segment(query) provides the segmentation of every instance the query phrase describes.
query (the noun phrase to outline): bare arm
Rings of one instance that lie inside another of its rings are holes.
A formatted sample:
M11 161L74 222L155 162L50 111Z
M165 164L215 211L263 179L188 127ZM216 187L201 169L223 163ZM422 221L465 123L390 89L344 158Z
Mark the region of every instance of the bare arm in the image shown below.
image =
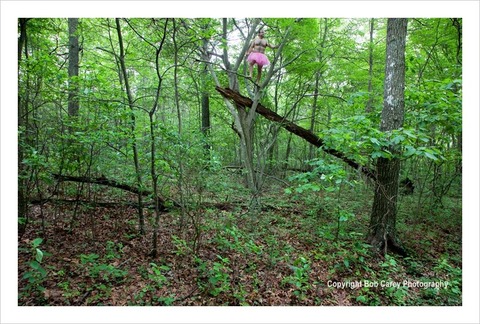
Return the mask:
M274 45L273 45L267 42L266 46L267 44L267 48L268 47L272 49L275 49L279 47Z
M253 40L250 45L247 51L246 52L245 56L247 56L251 53L254 48L254 40Z

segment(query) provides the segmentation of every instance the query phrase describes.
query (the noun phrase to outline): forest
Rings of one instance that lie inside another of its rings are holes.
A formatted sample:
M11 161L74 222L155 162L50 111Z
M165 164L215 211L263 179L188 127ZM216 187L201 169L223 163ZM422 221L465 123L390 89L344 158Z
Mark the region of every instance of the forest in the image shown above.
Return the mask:
M462 306L462 18L23 18L18 19L18 306L386 306ZM269 46L264 51L271 64L264 66L258 82L256 65L251 78L246 54L262 29Z

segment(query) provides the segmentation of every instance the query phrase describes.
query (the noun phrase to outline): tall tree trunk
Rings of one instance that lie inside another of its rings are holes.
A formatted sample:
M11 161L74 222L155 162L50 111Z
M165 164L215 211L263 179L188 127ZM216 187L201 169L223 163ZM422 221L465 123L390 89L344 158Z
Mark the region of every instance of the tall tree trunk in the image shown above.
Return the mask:
M209 98L209 94L207 90L203 90L201 96L201 108L202 106L201 112L202 110L201 119L201 130L206 140L205 148L208 154L209 149L210 151L210 146L207 139L209 135L211 126L210 123L210 111Z
M320 73L318 70L315 74L315 84L313 101L312 108L312 112L310 124L310 129L309 127L310 132L315 133L315 124L317 109L318 96L319 92L319 87ZM314 147L315 146L310 145L309 148L309 153L308 158L309 160L313 159L315 154Z
M456 60L457 64L461 66L462 62L462 24L461 19L457 18L452 18L452 22L457 31L457 41ZM456 136L457 140L457 144L456 147L460 154L461 157L462 155L462 130L460 130ZM460 158L456 166L456 173L457 173L461 175L462 169L462 163ZM454 86L454 91L456 94L460 90L458 86Z
M380 158L377 162L377 178L368 236L368 240L374 249L385 252L389 250L405 255L405 252L397 236L396 229L397 202L398 192L398 183L400 167L400 160L396 156L401 148L392 146L388 148L395 158L390 159ZM385 72L384 99L380 130L385 132L397 129L403 126L404 114L405 63L405 48L407 29L407 19L397 18L388 20L387 29L386 64Z
M22 144L27 142L25 138L27 135L26 129L27 124L25 120L25 114L28 112L22 100L22 97L19 90L18 99L18 127L19 131L18 136L18 198L18 217L25 218L25 222L21 228L20 226L20 232L23 233L26 227L27 211L26 183L25 178L27 172L25 166L22 162L24 159L24 148ZM22 59L22 52L27 43L27 25L28 19L24 18L19 18L19 27L18 50L18 70L20 73L20 63ZM19 83L20 81L20 75L19 77Z
M69 57L68 72L69 82L68 105L68 112L69 116L77 116L79 111L78 89L79 63L79 43L77 31L78 25L78 18L68 18L69 42Z
M278 170L279 165L277 165L279 148L277 137L276 135L272 140L272 142L267 151L266 158L267 156L267 162L269 165L270 170L274 173ZM273 100L274 104L274 111L276 112L278 111L279 101L280 99L279 86L282 82L282 75L278 74L275 81L275 84ZM278 134L278 130L276 133Z
M174 55L174 73L173 77L174 81L174 100L177 114L178 128L178 134L180 139L182 139L183 132L182 125L182 116L180 104L180 98L178 84L178 69L179 65L178 60L178 49L176 37L176 22L173 18L173 30L172 39ZM179 149L178 170L178 186L180 197L181 212L180 225L180 229L183 229L186 215L187 215L186 202L186 197L184 183L184 167L182 147L180 145Z
M69 55L68 66L68 115L71 117L77 117L79 113L79 102L78 98L79 86L79 82L78 78L79 74L79 46L78 33L77 33L79 18L68 18L68 23L69 45L68 51ZM79 170L82 163L80 158L83 153L74 148L75 140L72 136L67 143L68 147L73 149L68 156L79 165ZM78 202L75 206L70 224L71 228L76 222L79 208ZM80 183L77 187L77 202L79 199L83 190L84 184ZM76 129L76 123L70 125L69 129L70 133L74 134Z
M240 138L240 148L241 158L246 171L245 175L245 179L247 186L255 197L257 194L258 189L254 167L254 125L255 119L250 117L248 113L241 106L236 105L236 112L234 114L235 121L234 126ZM232 67L232 65L229 61L227 47L224 45L223 54L223 60L226 70L229 71L234 70L228 74L229 80L229 87L239 93L239 83L237 73L239 62ZM223 32L222 37L226 45L227 42L227 20L225 17L222 21ZM259 21L257 20L251 28L256 28Z
M320 78L322 77L323 69L315 72L315 84L313 101L312 108L312 114L311 119L310 130L313 134L315 131L315 126L317 110L318 102L319 90L319 86ZM325 45L327 37L328 29L328 22L327 18L323 18L324 26L322 38L317 54L318 63L321 65L324 57L324 53ZM310 145L308 159L310 160L314 158L314 147Z
M167 32L168 20L166 18L163 32L163 36L158 48L155 46L155 67L157 79L157 85L155 99L152 108L149 112L150 132L150 143L151 147L150 158L150 169L155 205L155 219L152 243L152 249L151 253L152 257L156 258L158 254L158 233L160 226L160 212L164 210L163 203L160 199L158 191L158 175L156 172L156 146L157 140L155 134L155 115L159 103L161 92L163 79L160 70L160 54L164 46Z
M370 31L369 52L369 70L368 91L368 101L366 105L365 112L368 113L372 112L373 108L373 93L372 95L373 88L372 84L373 74L373 49L374 45L373 40L374 22L374 18L370 18Z
M209 158L211 148L208 137L209 137L211 125L210 122L210 114L209 93L207 89L208 63L209 59L208 50L208 42L205 38L203 41L202 52L204 53L203 58L205 62L204 69L202 72L201 83L201 131L204 136L205 142L204 148L206 157Z
M134 102L130 86L127 72L125 62L125 56L122 33L121 34L120 18L115 18L120 52L119 55L119 61L121 68L121 75L123 75L123 79L125 87L125 91L127 95L128 104L130 108L131 112L131 119L130 128L131 126L132 147L134 162L137 180L137 187L142 188L143 184L139 162L138 152L137 147L135 135L135 127L136 123L134 111ZM143 203L143 199L141 194L137 194L138 202L139 228L139 232L143 235L145 232L144 226Z

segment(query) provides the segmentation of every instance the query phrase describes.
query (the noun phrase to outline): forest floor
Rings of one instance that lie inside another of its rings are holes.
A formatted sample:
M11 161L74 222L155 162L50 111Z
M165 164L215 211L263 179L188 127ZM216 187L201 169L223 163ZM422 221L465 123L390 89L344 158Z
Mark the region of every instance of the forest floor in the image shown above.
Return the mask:
M180 226L182 210L174 208L160 216L157 257L151 257L154 217L153 209L145 209L146 235L138 235L138 211L132 207L98 207L78 204L75 218L75 204L49 202L42 205L31 205L28 227L19 237L18 279L19 283L18 305L24 305L250 305L462 305L462 220L461 197L445 197L443 207L428 208L416 194L400 198L397 225L398 232L409 253L408 257L373 254L364 240L371 206L371 188L352 189L333 194L322 192L305 192L301 194L286 194L283 188L271 185L261 198L261 208L255 211L247 209L250 201L243 187L218 182L215 191L202 193L202 202L197 201L197 207L184 211L184 226ZM98 189L97 200L111 199L113 193L103 188ZM134 197L121 197L135 202Z

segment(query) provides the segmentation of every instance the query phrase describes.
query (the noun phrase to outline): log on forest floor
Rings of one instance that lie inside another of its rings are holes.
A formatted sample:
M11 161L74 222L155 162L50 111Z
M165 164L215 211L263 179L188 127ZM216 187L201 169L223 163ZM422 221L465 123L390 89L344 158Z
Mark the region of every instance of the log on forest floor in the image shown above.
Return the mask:
M42 205L47 203L60 204L75 204L77 203L83 205L89 206L95 208L95 207L112 208L127 207L138 208L138 203L125 201L126 202L117 201L119 202L111 202L93 201L78 199L71 199L49 198L44 198L42 199L34 199L29 201L30 204L35 205ZM144 203L143 207L150 209L155 207L153 203Z
M28 202L33 205L42 205L49 203L60 205L63 204L79 204L95 208L99 207L106 208L126 208L124 207L138 208L138 203L129 201L114 201L110 202L98 201L92 201L80 199L69 199L53 198L48 198L36 199L32 199ZM238 208L248 209L248 204L242 201L231 201L229 202L204 202L199 206L202 208L213 208L226 211L233 211ZM275 210L279 210L279 207L267 203L262 204L262 211ZM154 202L143 203L144 208L152 209L155 208Z
M114 180L108 179L104 177L82 177L53 174L54 178L60 181L65 181L90 183L108 186L139 194L151 196L153 192L146 190L139 190L138 188L125 184L119 183ZM104 207L108 208L125 207L133 207L138 208L138 202L98 202L76 199L59 199L45 198L43 199L38 199L30 200L30 204L44 204L48 202L59 203L78 203L88 205L94 207ZM239 201L234 202L203 202L200 207L211 207L223 210L232 210L236 207L242 207L243 202ZM168 211L167 204L163 198L159 197L160 211ZM151 209L155 207L154 202L143 203L143 207ZM180 207L180 204L171 199L169 204L175 207Z
M374 171L368 167L360 165L359 163L348 157L344 153L334 149L324 147L324 141L312 132L304 128L299 126L279 115L273 111L265 107L259 103L256 108L256 112L269 120L280 123L283 128L292 133L304 139L313 145L323 150L323 151L340 159L353 168L360 171L370 179L376 181L376 175ZM233 100L239 107L250 108L254 102L250 99L231 89L227 88L222 88L216 85L216 89L225 99Z
M142 190L136 187L126 184L120 183L114 180L108 179L104 177L85 177L71 176L56 174L52 174L56 180L65 182L66 181L74 182L89 183L103 185L116 188L145 196L153 196L153 192L144 189ZM165 211L168 209L165 201L162 197L158 197L159 205L161 211ZM172 201L172 204L178 208L178 203Z

